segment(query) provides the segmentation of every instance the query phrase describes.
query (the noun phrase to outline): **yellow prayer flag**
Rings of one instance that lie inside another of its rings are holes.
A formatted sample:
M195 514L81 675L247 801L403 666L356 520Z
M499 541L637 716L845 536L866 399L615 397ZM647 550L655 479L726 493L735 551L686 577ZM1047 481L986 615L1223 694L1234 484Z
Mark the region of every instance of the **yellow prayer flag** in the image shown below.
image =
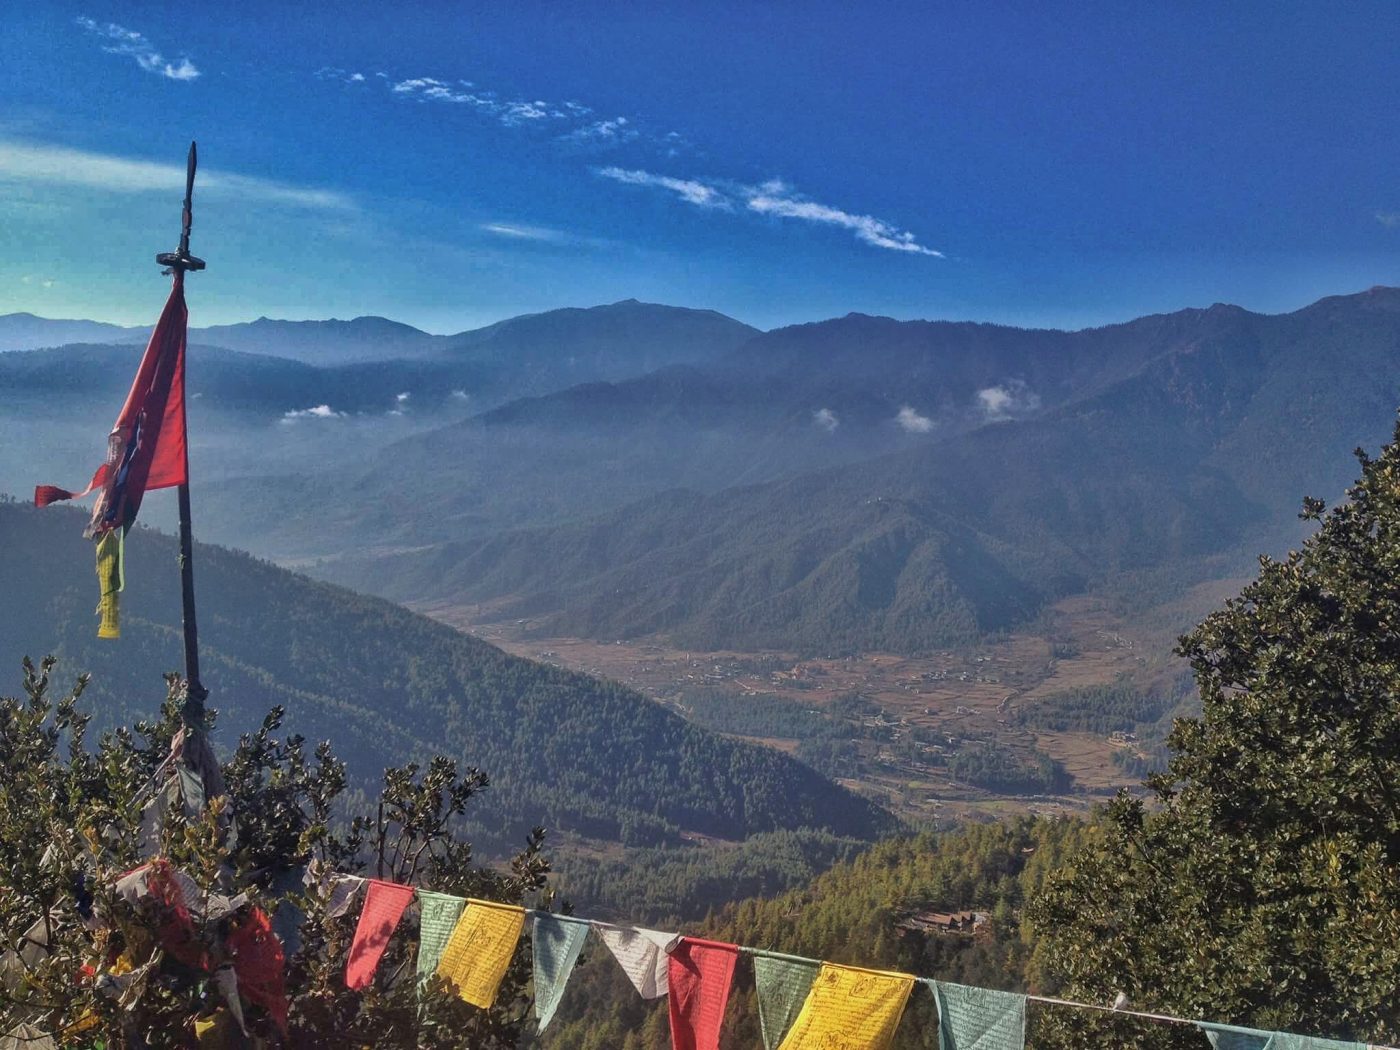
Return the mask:
M454 986L462 999L484 1009L492 1005L520 938L525 916L523 908L470 899L444 950L436 972Z
M890 1046L914 984L914 978L909 975L844 967L824 962L801 1009L779 1050L885 1050Z
M96 546L97 558L96 569L99 580L100 598L98 609L100 620L98 638L113 639L120 637L119 604L118 594L124 587L123 544L123 530L117 528L102 534Z

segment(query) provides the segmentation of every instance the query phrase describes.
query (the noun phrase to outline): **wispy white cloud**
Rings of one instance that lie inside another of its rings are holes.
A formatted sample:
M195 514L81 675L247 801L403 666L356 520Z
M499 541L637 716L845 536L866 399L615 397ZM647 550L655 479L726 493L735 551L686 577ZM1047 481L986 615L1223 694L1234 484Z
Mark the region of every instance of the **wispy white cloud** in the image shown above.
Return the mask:
M563 243L572 239L569 234L562 231L541 227L520 225L507 223L494 222L482 224L481 229L492 234L510 239L554 243Z
M610 147L639 139L640 132L624 115L582 125L562 136L562 140L578 145L593 147Z
M942 258L944 253L919 244L914 234L873 216L853 213L806 199L777 179L764 184L748 196L746 203L750 210L760 213L831 225L851 230L858 240L875 247Z
M337 67L323 67L312 74L318 79L335 81L350 85L362 84L366 82L366 76L362 73L355 71L351 71Z
M1001 384L981 389L976 394L977 405L988 422L1000 422L1033 412L1040 407L1041 397L1022 380L1014 379Z
M627 184L669 190L688 203L707 208L732 210L737 200L752 212L840 227L852 231L858 240L874 247L941 258L943 253L919 244L914 234L872 216L852 213L807 199L779 180L770 180L757 187L677 178L640 170L607 167L594 170L597 175Z
M834 432L839 426L840 422L836 413L827 407L823 407L813 413L813 417L815 424L830 433Z
M664 189L674 193L683 201L703 208L732 209L732 203L728 197L716 187L696 180L682 179L652 173L642 170L630 170L612 166L595 169L597 175L625 184Z
M145 71L176 81L192 81L202 74L188 57L183 56L177 61L170 61L142 34L113 23L100 23L88 17L78 17L75 21L81 28L104 41L103 50L109 53L131 57Z
M1400 228L1400 211L1380 211L1375 214L1375 219L1379 224L1388 228Z
M25 274L20 279L20 283L27 286L32 286L36 285L45 289L51 288L57 283L55 278L39 275L35 275Z
M431 77L416 77L393 82L390 89L394 94L424 102L436 102L467 106L493 117L507 127L542 121L569 119L568 109L552 105L544 100L515 99L502 100L493 92L476 90L472 82L461 80L450 82Z
M185 167L127 158L40 143L0 139L0 182L81 186L118 193L177 192L183 187ZM256 202L322 210L355 210L353 199L333 190L301 186L215 170L201 170L199 183L200 191Z
M895 418L895 422L906 432L922 434L932 431L936 425L932 419L919 413L910 406L906 405L901 407Z
M280 422L288 424L307 419L317 420L347 418L348 413L332 409L329 405L324 403L310 408L299 410L291 410L284 413Z

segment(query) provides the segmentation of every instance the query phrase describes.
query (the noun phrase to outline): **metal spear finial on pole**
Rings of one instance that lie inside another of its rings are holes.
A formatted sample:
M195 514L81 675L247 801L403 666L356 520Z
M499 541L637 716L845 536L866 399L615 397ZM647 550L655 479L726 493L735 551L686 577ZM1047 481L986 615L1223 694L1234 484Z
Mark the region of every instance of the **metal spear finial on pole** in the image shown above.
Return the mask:
M181 717L187 727L203 730L205 716L204 702L208 694L200 679L198 643L192 560L192 536L189 486L187 481L178 486L179 535L182 596L182 620L185 662L186 694ZM197 165L197 145L192 141L188 152L186 186L182 215L182 231L177 252L158 253L155 260L182 281L185 272L204 270L205 262L189 254L189 242L192 223L192 194Z

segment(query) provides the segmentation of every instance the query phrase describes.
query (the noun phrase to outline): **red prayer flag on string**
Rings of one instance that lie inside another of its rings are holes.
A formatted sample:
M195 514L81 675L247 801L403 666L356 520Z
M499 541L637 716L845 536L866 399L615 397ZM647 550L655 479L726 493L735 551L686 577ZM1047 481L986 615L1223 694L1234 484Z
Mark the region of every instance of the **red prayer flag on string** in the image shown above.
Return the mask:
M669 1010L673 1050L718 1050L720 1033L738 954L737 945L682 937L669 956Z
M383 953L404 911L412 900L415 892L413 887L369 878L364 904L350 949L346 972L346 984L350 989L359 990L369 985Z
M142 357L132 387L109 435L107 457L83 492L74 492L51 486L36 486L34 503L41 507L60 500L75 499L101 488L87 533L91 538L134 523L145 490L184 485L188 480L184 374L188 316L183 291L183 272L177 270L169 298Z

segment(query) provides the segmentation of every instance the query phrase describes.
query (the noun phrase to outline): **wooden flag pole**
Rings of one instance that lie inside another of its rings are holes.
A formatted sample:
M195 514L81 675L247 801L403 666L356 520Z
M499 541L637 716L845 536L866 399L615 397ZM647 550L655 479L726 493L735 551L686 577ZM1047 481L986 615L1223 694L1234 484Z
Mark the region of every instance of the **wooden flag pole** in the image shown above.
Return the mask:
M179 534L182 599L182 621L185 662L186 696L182 711L183 722L189 726L203 729L205 712L204 702L208 694L200 679L198 640L192 558L192 532L189 487L187 479L178 489ZM182 217L182 230L178 250L173 253L161 253L156 256L157 263L166 267L182 281L185 272L204 270L205 262L189 254L189 242L192 223L192 195L197 163L197 145L191 142L187 157L187 175Z

